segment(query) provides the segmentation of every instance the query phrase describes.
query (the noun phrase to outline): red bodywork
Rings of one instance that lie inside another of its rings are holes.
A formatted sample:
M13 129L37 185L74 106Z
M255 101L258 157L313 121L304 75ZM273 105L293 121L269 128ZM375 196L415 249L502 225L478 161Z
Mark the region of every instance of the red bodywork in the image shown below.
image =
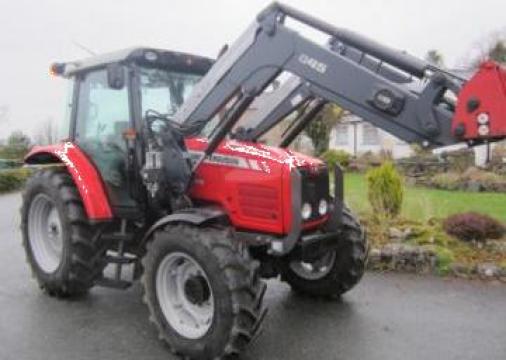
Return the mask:
M285 234L291 229L291 169L294 167L318 170L324 165L321 161L289 150L271 147L256 143L249 143L229 140L223 142L212 156L201 164L196 173L190 196L195 200L218 205L228 213L231 223L235 228L277 234ZM66 165L80 192L88 217L93 220L110 220L114 217L105 188L100 176L92 162L77 145L68 142L44 147L34 147L24 160L28 163L38 163L40 159L49 156L56 157ZM199 138L186 139L186 144L190 153L200 153L207 147L207 140ZM325 216L321 219L307 224L304 228L316 227L327 220Z
M465 140L494 139L503 138L506 136L506 69L491 61L482 64L479 70L463 87L459 95L455 114L452 124L452 131L458 137ZM487 114L489 118L488 124L489 129L487 134L479 133L478 115L483 113Z
M319 169L324 165L320 160L284 149L266 146L261 144L227 140L217 150L215 155L200 165L190 192L192 198L218 204L227 211L232 224L239 229L252 229L256 231L280 234L286 234L291 229L291 179L290 172L292 167ZM185 141L190 152L201 152L207 147L207 141L198 137ZM325 218L320 221L313 222L307 226L315 227L324 222Z
M58 158L60 162L65 164L75 183L79 191L88 216L92 220L99 221L112 219L113 215L104 185L98 172L95 167L89 159L78 146L70 142L60 143L60 144L45 146L35 146L25 158L25 162L29 164L41 162L41 159L51 159Z

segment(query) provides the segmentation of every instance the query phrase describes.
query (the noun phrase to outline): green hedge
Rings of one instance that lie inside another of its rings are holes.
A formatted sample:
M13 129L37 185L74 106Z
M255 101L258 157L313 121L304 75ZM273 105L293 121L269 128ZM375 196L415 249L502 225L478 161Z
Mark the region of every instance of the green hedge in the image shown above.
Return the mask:
M22 166L22 160L14 159L6 159L0 158L0 170L12 169L16 169Z
M26 168L17 168L19 169L5 170L0 170L0 193L12 191L20 189L24 184L31 173L31 170Z

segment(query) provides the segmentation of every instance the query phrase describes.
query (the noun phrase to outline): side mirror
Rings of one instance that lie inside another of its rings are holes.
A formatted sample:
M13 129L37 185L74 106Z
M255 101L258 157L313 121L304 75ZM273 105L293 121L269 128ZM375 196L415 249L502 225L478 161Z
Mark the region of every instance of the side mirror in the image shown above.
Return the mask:
M121 64L117 63L113 63L106 66L107 73L107 77L108 85L110 88L118 90L122 89L125 85L125 73L124 68Z

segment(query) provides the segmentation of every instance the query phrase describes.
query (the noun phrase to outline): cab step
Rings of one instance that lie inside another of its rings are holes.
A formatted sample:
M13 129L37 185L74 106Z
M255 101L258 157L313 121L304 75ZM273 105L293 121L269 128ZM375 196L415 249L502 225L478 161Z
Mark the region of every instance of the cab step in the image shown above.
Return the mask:
M101 239L110 243L119 243L123 242L127 243L131 243L135 241L135 234L116 232L114 233L106 233L101 236Z
M137 258L135 257L115 256L113 256L108 255L105 259L108 264L119 264L123 265L135 263L137 260Z
M129 288L132 284L132 282L130 281L122 280L118 280L104 277L97 280L96 279L95 285L103 287L112 288L122 290Z

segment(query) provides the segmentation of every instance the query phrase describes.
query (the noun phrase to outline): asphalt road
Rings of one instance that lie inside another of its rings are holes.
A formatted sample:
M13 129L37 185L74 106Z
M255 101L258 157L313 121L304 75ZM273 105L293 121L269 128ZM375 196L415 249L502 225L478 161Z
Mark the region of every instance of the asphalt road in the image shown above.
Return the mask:
M497 284L401 275L367 274L362 282L339 302L315 301L293 295L287 286L271 280L265 300L270 309L263 334L249 349L242 358L246 360L261 359L297 360L302 359L320 360L331 359L356 360L385 359L391 360L464 359L506 360L506 286ZM85 298L78 301L61 301L43 295L32 279L24 258L18 227L20 198L19 194L0 195L0 261L3 270L0 275L0 360L22 360L143 359L175 359L157 338L157 334L147 321L147 312L140 300L140 289L138 285L126 291L96 288Z

